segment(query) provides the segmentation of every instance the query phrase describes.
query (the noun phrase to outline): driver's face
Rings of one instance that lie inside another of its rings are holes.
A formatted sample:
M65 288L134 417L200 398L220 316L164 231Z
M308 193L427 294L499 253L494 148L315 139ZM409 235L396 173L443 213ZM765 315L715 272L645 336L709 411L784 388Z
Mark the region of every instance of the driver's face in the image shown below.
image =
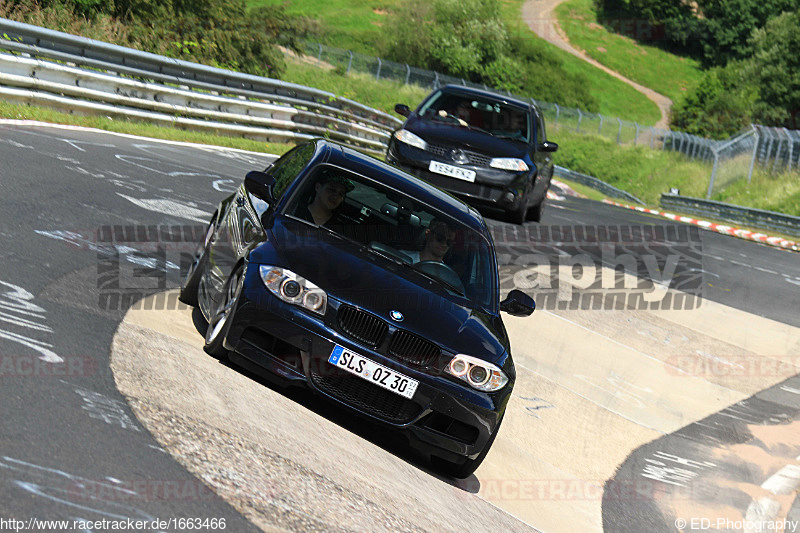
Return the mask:
M323 184L317 184L316 189L318 195L323 204L327 209L332 210L336 209L342 202L346 193L346 189L344 185L333 182L327 182Z
M455 237L455 231L443 226L441 226L432 231L428 230L427 246L430 252L440 258L443 258L450 248Z

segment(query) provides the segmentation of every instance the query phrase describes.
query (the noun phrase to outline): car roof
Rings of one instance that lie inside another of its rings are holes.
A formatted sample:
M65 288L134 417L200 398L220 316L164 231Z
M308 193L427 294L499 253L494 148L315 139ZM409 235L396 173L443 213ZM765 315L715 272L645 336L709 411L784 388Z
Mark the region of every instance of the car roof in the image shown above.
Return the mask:
M384 162L345 146L322 139L317 141L317 147L328 154L322 157L321 162L338 166L374 179L397 190L413 199L418 200L440 210L447 215L473 229L481 233L486 233L486 227L482 216L473 208L462 201L426 182Z
M500 101L508 104L526 108L537 107L530 102L526 102L513 97L486 90L478 89L459 85L449 84L442 87L441 90L451 93L474 96L478 96Z

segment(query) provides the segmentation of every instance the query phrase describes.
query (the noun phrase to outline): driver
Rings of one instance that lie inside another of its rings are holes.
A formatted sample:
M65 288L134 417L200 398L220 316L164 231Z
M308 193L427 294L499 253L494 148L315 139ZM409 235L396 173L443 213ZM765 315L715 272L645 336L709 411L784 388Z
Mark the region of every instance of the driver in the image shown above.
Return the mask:
M297 215L318 225L329 225L336 222L335 214L338 208L342 204L347 193L355 188L350 180L330 169L324 169L315 186L313 199L308 204L301 207Z
M433 219L425 231L425 243L423 249L418 252L414 251L404 252L411 257L414 264L425 261L443 262L445 256L450 249L456 236L455 230L447 225L443 220Z

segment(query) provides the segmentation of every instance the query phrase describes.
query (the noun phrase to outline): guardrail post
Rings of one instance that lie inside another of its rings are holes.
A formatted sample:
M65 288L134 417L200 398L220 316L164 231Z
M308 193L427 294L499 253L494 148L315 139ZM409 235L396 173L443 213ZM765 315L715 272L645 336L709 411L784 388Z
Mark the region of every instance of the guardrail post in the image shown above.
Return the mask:
M376 75L376 80L378 80L380 79L380 75L382 64L381 58L377 56L378 64Z
M622 119L618 118L617 117L618 125L618 131L616 141L618 145L621 144Z
M788 162L788 172L791 172L792 168L793 156L794 141L789 131L784 127L783 129L789 140L788 143L789 147Z
M598 129L598 134L600 135L602 134L603 118L602 114L599 114L600 120L599 126Z
M346 72L346 74L349 74L351 70L353 58L353 52L348 50L349 56L348 64Z
M717 172L718 166L719 157L717 152L713 152L714 162L710 179L708 190L706 195L706 199L710 199L712 193L713 187Z
M638 123L636 122L634 122L636 130L634 141L634 146L637 145L640 132L640 127Z
M409 65L407 63L406 66L406 71L405 85L408 85L409 83L410 76L411 70Z
M560 112L560 107L557 105L559 104L554 104L556 110L555 123L556 128L558 125L559 118Z
M583 114L580 109L577 109L579 117L576 130L578 132L582 131L580 129L580 128L583 116Z
M753 151L751 157L751 161L748 174L748 183L752 182L751 181L752 175L757 157L757 150L759 145L760 139L760 134L758 130L755 126L751 124L751 127L754 133L755 137L754 146Z
M438 72L434 71L435 76L434 81L434 89L438 89L440 86L439 76Z
M650 146L651 149L654 149L655 135L655 131L654 127L651 126L650 129L651 133Z

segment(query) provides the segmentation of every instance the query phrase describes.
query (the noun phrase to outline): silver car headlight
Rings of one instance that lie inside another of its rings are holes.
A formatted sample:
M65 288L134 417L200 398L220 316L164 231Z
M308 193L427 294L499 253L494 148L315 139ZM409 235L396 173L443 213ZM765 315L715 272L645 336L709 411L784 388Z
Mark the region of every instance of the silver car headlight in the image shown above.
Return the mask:
M404 129L400 129L394 133L394 137L399 141L422 150L427 150L427 143L417 135L408 131Z
M302 278L288 269L267 265L259 265L259 274L265 286L275 295L285 302L299 306L321 315L325 314L327 303L327 294L317 286L309 281Z
M474 357L462 354L458 354L450 361L445 370L448 373L461 380L466 382L475 389L486 392L493 392L499 390L505 386L509 380L500 368L493 364Z
M519 172L528 171L529 169L528 165L523 160L516 158L495 158L490 161L490 167L506 170Z

